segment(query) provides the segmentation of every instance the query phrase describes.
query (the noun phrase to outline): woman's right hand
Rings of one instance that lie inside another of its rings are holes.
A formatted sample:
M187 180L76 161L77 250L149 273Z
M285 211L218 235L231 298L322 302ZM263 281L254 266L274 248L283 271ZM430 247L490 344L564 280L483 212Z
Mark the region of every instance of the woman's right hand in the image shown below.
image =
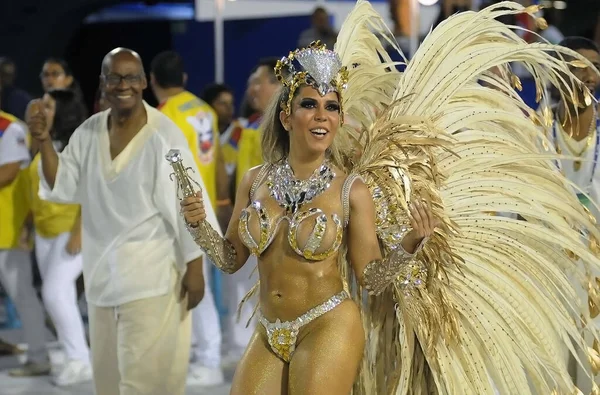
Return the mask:
M202 195L202 191L198 191L195 196L190 197L186 198L181 201L181 212L185 219L188 224L193 226L197 225L206 218L206 214L203 201Z

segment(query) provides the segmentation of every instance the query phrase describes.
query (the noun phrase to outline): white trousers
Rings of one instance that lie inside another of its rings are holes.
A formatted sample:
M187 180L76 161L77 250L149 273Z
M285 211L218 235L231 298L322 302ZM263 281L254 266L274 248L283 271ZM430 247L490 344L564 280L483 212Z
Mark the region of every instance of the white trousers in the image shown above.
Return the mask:
M93 375L96 395L184 395L189 360L190 342L190 315L187 310L187 298L180 299L180 291L181 277L173 273L172 287L166 295L142 299L114 307L101 307L88 304Z
M47 352L45 346L45 339L46 333L44 320L45 318L41 301L37 297L33 284L32 265L28 251L14 249L6 250L0 249L0 283L15 306L23 328L24 334L24 340L28 345L28 361L35 362L43 362L47 360Z
M72 360L77 360L89 363L89 350L86 339L84 326L77 302L76 281L82 271L82 254L72 256L65 250L71 233L65 232L54 238L44 238L36 233L35 240L35 251L42 282L42 297L47 311L55 327L58 339L64 348L67 359Z
M220 366L221 362L221 351L222 337L220 319L216 306L214 296L211 287L211 271L212 263L205 258L203 269L205 280L205 293L203 299L192 312L192 342L191 359L193 363L212 368L216 368Z
M257 263L257 257L251 256L240 270L232 275L225 276L223 288L228 310L228 314L226 324L226 345L228 352L232 355L242 356L246 348L255 329L257 320L254 318L250 325L246 326L248 319L251 317L256 300L251 300L243 304L239 321L237 319L237 312L239 304L244 297L256 283L258 280L258 274L256 269Z

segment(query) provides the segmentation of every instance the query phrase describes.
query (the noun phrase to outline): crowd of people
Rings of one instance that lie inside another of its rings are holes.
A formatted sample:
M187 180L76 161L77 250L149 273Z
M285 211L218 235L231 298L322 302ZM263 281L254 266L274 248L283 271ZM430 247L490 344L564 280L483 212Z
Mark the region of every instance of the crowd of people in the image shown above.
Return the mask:
M411 265L444 224L432 195L405 208L408 214L401 242L388 255L379 250L376 214L366 180L345 174L348 158L338 155L334 137L339 125L357 125L342 110L343 67L320 81L320 71L304 64L305 76L284 75L285 60L277 57L261 59L249 76L242 108L236 112L234 91L224 83L207 85L198 96L186 89L187 75L182 57L174 51L163 51L152 60L149 70L144 70L140 56L129 48L115 48L103 58L95 105L90 115L80 87L67 61L51 57L42 64L39 78L44 94L37 99L15 86L16 65L7 57L0 60L0 285L15 306L22 324L26 349L0 341L0 354L26 354L26 364L8 373L14 377L49 376L58 387L93 381L97 395L182 394L186 385L214 386L224 383L223 367L240 363L232 388L234 394L265 393L320 393L325 387L340 395L354 386L366 342L359 310L351 303L353 286L338 271L338 251L347 249L358 284L374 294L381 294L405 265ZM580 190L577 199L596 219L600 215L594 202L600 202L600 176L596 171L600 138L600 118L597 104L582 91L574 101L557 100L549 117L548 140L557 152L570 156L557 162L564 176ZM592 94L600 88L600 49L591 39L550 37L594 67L571 66L572 72ZM334 65L332 53L309 44L317 38L331 48L337 39L321 7L313 15L313 28L301 34L299 48L310 47ZM192 179L201 192L181 206L177 182L164 156L170 149L179 149ZM51 366L46 345L47 328L55 334L67 358L64 366ZM223 295L215 295L210 285L213 265L226 273ZM224 298L228 313L222 329L215 299ZM149 87L160 104L153 109L141 97ZM89 336L78 304L85 291ZM279 220L272 221L282 208L291 229L284 232ZM41 279L40 296L34 286L34 264ZM319 205L302 212L301 207L314 199ZM297 329L282 333L281 320ZM461 11L468 1L457 8L445 7L443 13ZM583 383L586 371L580 367L576 377ZM314 226L301 225L317 213ZM386 265L386 273L374 268L374 263ZM307 129L306 137L292 131ZM493 78L504 78L500 68Z

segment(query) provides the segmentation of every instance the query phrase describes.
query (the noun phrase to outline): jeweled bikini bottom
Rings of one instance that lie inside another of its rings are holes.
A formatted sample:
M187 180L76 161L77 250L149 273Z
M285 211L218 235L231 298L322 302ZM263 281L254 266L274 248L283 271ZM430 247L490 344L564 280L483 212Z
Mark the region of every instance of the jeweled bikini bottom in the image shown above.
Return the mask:
M301 327L306 325L315 319L330 311L339 305L350 296L344 290L329 299L325 302L311 309L301 316L292 321L281 322L278 318L275 323L270 322L260 314L259 321L264 327L267 333L267 338L273 352L285 362L290 362L292 356L295 349L298 333Z

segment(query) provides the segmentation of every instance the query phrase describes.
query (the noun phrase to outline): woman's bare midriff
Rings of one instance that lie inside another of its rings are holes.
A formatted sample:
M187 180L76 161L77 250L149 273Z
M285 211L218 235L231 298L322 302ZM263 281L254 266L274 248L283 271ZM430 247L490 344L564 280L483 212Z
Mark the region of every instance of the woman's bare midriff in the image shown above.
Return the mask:
M294 252L288 245L286 226L282 224L280 233L273 241L271 246L263 253L259 260L260 284L260 306L263 316L268 320L273 322L278 319L282 321L292 321L316 306L323 303L336 294L342 291L343 285L337 265L337 254L326 260L317 262L305 260Z

